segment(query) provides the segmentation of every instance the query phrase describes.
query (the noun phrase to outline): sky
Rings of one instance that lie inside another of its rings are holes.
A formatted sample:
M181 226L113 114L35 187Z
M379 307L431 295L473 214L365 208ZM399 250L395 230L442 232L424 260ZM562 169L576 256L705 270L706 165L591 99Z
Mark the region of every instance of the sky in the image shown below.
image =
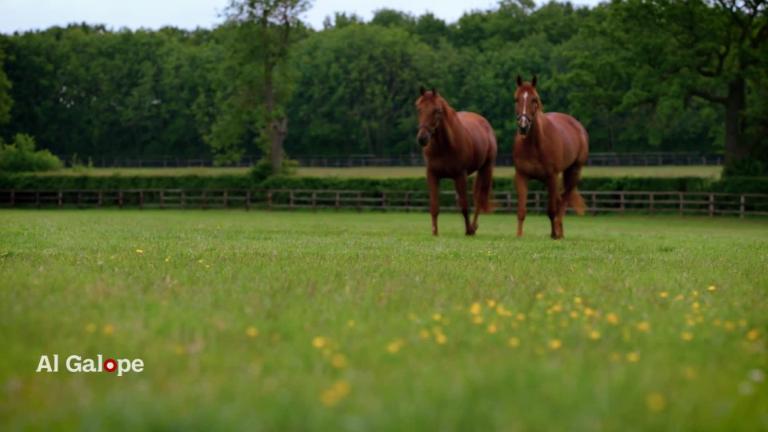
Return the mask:
M127 27L134 29L141 27L155 29L168 25L188 29L199 27L211 28L222 21L221 13L230 0L20 0L0 0L0 32L8 34L17 31L43 29L56 25L85 22L92 24L104 24L113 29ZM315 0L312 7L303 18L317 29L321 29L324 18L338 12L353 12L368 20L372 17L373 11L385 7L409 12L417 16L429 11L448 22L454 22L466 11L478 9L484 10L498 5L498 0ZM595 4L598 0L575 0L574 4Z

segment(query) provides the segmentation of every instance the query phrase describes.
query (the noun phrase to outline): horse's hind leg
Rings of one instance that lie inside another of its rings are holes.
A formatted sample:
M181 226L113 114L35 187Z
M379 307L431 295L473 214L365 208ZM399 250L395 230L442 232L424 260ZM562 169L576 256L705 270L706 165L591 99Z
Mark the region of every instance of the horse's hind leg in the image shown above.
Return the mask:
M430 211L432 226L432 232L434 236L438 236L438 227L439 203L439 178L438 178L428 170L427 177L429 190L430 200Z
M469 216L467 194L467 174L462 174L454 179L458 202L460 208L465 222L465 233L469 236L475 234L475 230L471 224L470 225Z
M563 237L562 226L562 218L560 217L561 203L561 198L558 189L558 177L555 175L550 175L546 180L548 191L548 213L551 223L551 239L559 239Z
M566 169L563 174L564 192L562 196L560 212L564 215L569 205L573 208L578 215L583 215L585 210L585 205L583 200L577 189L577 187L580 177L582 166L579 162L576 162Z
M527 211L528 180L528 178L516 169L515 176L515 183L517 195L517 205L518 203L517 216L518 221L517 230L517 237L523 237L523 226Z
M473 193L475 208L474 216L472 226L475 231L478 229L478 219L480 211L487 212L491 211L490 195L492 186L493 170L493 163L489 161L479 170L475 180Z

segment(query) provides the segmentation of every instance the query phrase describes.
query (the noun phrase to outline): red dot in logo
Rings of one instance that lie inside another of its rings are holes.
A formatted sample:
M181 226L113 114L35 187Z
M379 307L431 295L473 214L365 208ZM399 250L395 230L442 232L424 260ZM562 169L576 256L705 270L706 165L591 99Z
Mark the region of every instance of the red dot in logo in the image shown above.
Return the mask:
M104 363L104 369L108 372L114 372L117 368L117 364L115 360L116 359L108 358Z

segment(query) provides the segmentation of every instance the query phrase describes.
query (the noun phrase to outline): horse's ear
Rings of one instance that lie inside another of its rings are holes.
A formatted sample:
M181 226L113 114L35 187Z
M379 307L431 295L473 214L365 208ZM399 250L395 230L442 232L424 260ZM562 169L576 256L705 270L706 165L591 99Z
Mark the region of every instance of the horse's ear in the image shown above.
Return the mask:
M423 96L426 91L425 87L423 86L424 85L420 86L420 94Z
M532 86L535 88L537 84L537 77L538 76L534 75L531 82Z
M519 75L517 75L516 82L518 87L519 87L523 85L523 81L521 76Z
M433 86L432 91L433 96L437 96L438 94L438 93L435 87L434 88Z

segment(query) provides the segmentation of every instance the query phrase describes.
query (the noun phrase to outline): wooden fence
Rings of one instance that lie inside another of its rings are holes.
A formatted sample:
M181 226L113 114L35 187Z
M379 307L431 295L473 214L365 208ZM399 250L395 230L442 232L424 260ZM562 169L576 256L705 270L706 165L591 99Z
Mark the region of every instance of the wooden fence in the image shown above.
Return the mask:
M392 211L425 211L428 207L428 195L426 191L382 191L320 190L193 190L171 189L131 189L127 190L0 190L0 208L94 208L105 207L197 209L219 208L300 209L346 209ZM768 216L768 194L740 194L684 192L599 191L581 191L590 213L628 213L706 215ZM495 191L494 197L497 212L516 212L517 198L514 191ZM544 212L547 204L547 194L543 191L530 191L528 198L528 207L530 212ZM441 193L441 211L456 211L454 191L446 190Z
M723 165L724 155L689 152L637 152L633 153L593 152L589 154L588 165L599 166L653 166L676 165ZM414 153L409 155L389 156L365 155L332 155L328 156L314 155L294 156L301 166L308 167L356 167L423 166L424 162L421 153ZM165 156L139 158L115 158L99 157L87 159L94 167L109 168L198 167L214 167L214 160L208 157L184 158ZM234 165L240 167L250 167L261 158L257 155L245 155ZM513 166L512 154L500 154L496 161L497 166ZM74 155L59 155L62 160L69 161L74 159Z

